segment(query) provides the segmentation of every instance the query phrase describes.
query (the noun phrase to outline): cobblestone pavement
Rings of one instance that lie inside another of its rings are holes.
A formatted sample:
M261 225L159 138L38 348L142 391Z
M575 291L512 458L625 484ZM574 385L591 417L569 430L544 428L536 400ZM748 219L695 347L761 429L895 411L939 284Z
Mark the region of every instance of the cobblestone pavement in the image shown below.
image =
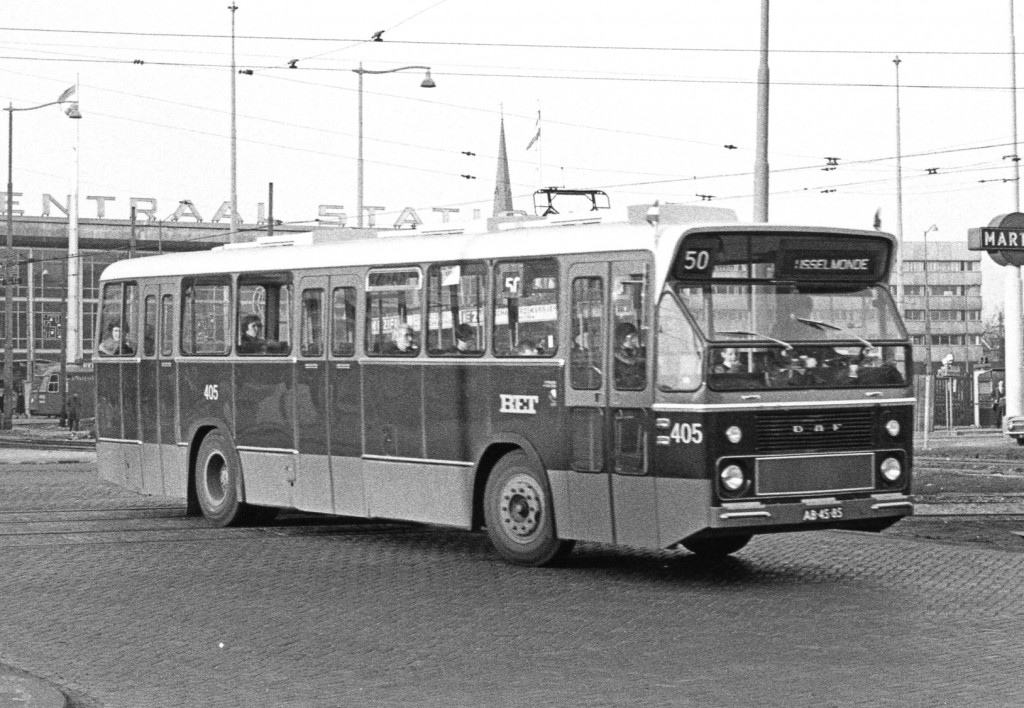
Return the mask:
M401 524L343 522L295 515L269 528L210 529L172 500L142 497L99 482L91 464L7 465L0 469L0 661L61 686L80 707L335 706L1018 706L1024 699L1024 554L852 532L825 532L757 538L734 558L707 564L684 552L646 552L583 544L561 568L525 569L501 563L481 535Z

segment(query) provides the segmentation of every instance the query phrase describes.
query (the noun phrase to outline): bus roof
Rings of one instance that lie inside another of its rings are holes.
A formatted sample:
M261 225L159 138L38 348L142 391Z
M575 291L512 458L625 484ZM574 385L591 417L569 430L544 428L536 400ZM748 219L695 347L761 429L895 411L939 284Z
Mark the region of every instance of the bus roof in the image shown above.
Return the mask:
M101 277L102 281L234 272L255 272L352 266L383 266L421 263L607 252L646 252L656 254L656 281L662 283L680 237L691 230L797 232L843 235L870 235L894 240L891 235L875 231L860 231L827 227L727 223L673 224L656 229L646 224L616 223L590 223L583 225L556 225L538 221L482 233L432 233L419 231L389 232L354 238L351 230L340 238L327 236L314 232L217 247L209 251L187 252L122 260L107 266Z

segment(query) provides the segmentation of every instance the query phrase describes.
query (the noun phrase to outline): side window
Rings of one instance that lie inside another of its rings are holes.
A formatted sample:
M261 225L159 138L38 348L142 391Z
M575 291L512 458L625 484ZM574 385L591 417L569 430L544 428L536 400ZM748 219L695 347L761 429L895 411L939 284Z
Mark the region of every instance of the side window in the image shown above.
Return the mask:
M180 328L180 345L182 354L196 356L227 355L230 351L232 339L231 320L231 289L229 276L221 276L216 279L188 279L183 282L182 313Z
M104 285L101 309L100 326L101 339L96 351L101 357L134 355L136 351L136 341L132 326L137 320L138 311L137 294L137 286L132 283L108 283Z
M366 346L368 354L390 356L415 356L419 353L422 328L421 315L422 306L421 273L418 268L373 270L367 275L366 298Z
M57 393L60 391L59 384L59 374L51 374L48 379L47 390L48 393Z
M502 262L495 266L494 293L493 349L496 356L553 356L557 350L558 264L554 259Z
M645 328L646 318L646 275L642 273L616 273L613 278L612 299L612 311L614 319L614 358L613 363L614 385L617 390L641 390L646 387L647 371L647 344L648 334Z
M571 323L572 347L570 358L570 376L571 384L574 389L590 390L602 388L604 313L603 279L599 277L580 277L574 279L572 283Z
M291 351L290 337L291 287L289 274L261 273L239 276L237 288L237 331L236 335L237 353L244 355L286 355Z
M680 305L670 296L666 295L661 300L658 307L657 360L657 371L658 389L664 391L693 391L700 387L703 375L703 352L698 339L682 312Z
M167 357L173 355L173 317L174 313L173 298L171 295L164 295L161 300L160 327L160 355Z
M428 270L428 330L427 334L428 350L431 355L464 356L481 355L484 350L482 323L485 304L487 266L481 262L472 264L436 265Z
M143 355L152 357L155 353L155 349L157 306L156 295L150 295L145 298L143 314Z
M301 355L309 357L318 357L322 355L324 350L324 328L323 324L324 310L323 306L324 294L323 289L304 289L302 295L302 305L300 343Z
M349 357L354 355L355 351L356 317L356 289L352 287L340 287L334 289L332 295L332 310L331 351L333 356L340 357Z

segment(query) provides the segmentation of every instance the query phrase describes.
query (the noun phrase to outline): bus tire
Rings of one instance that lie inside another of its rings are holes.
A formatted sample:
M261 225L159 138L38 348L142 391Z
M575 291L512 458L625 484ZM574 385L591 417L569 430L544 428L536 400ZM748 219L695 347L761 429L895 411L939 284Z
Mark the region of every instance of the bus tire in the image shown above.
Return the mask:
M240 459L234 447L224 434L215 430L205 437L199 449L194 473L195 490L198 503L203 515L217 527L237 526L245 521L245 505L239 497L241 466Z
M738 551L747 545L753 534L744 535L686 540L681 543L689 551L703 558L722 558Z
M536 566L546 565L568 554L575 545L574 541L561 540L556 537L551 496L543 471L537 468L523 451L516 451L505 455L498 462L487 480L484 495L484 516L488 535L497 552L506 560L519 565Z

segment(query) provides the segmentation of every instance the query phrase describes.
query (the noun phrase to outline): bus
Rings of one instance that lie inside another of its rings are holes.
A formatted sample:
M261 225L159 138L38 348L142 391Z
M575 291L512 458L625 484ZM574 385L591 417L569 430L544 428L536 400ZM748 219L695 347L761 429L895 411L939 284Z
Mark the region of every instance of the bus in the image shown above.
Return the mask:
M64 402L61 390L61 365L52 363L33 379L29 399L29 415L60 417L64 415ZM84 419L91 418L93 414L95 389L94 370L91 363L82 364L65 364L64 371L67 383L67 395L78 394L80 403L80 418Z
M494 230L450 233L394 232L363 238L340 232L271 237L202 252L137 258L111 264L102 275L98 330L105 338L95 358L99 472L104 478L143 493L177 497L216 526L265 523L281 509L484 530L500 557L520 565L544 565L565 556L578 541L722 556L740 550L754 535L827 529L882 530L914 511L911 484L913 413L911 343L887 286L896 240L878 231L735 223L607 223L590 216L579 223L493 220Z

